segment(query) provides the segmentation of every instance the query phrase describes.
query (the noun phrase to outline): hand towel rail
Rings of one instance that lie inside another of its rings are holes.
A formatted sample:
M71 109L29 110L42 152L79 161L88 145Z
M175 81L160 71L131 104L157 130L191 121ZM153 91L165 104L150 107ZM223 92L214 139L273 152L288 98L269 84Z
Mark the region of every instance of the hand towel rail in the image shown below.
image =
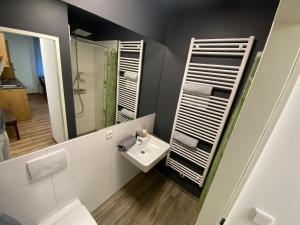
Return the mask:
M240 80L245 68L254 40L254 35L247 38L207 39L198 39L192 38L191 41L183 80L180 95L178 102L170 143L171 149L166 161L166 165L177 171L183 176L193 181L202 187L215 152L231 106L235 96ZM183 85L188 82L198 84L203 84L211 86L215 90L229 92L229 98L212 96L198 96L183 91ZM210 151L200 150L194 151L179 144L173 138L173 134L175 130L184 133L205 143L210 147ZM241 59L240 65L221 65L192 62L192 57L200 55L212 57L237 57ZM172 152L201 167L205 170L201 174L178 161L178 159L172 158Z
M116 112L116 123L120 123L129 121L131 119L125 117L119 112L123 108L128 109L134 113L134 120L137 116L138 102L141 74L143 57L143 53L144 41L142 40L140 41L119 41L118 48L118 60L117 77L118 75L117 84L117 89ZM136 81L132 81L124 77L124 72L134 72L138 75ZM126 57L122 54L126 52ZM138 58L136 58L136 54L138 54Z

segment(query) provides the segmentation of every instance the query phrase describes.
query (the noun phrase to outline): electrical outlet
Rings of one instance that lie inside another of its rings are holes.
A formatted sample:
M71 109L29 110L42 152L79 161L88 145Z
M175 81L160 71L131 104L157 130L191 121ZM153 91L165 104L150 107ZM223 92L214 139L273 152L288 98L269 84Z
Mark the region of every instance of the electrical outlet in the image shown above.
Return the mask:
M112 139L113 135L113 131L112 130L108 130L106 133L106 140L108 140Z

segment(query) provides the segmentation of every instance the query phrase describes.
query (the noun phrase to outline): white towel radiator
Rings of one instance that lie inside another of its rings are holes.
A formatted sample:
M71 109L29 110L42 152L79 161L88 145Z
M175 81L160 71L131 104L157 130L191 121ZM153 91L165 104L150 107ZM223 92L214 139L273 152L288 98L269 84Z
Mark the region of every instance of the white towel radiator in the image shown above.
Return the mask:
M254 35L247 38L217 39L198 39L192 38L191 41L179 99L178 103L170 142L171 148L166 161L166 165L179 172L181 176L188 178L202 187L215 152L223 129L248 59L254 40ZM199 96L188 94L183 91L183 85L186 83L193 83L209 85L213 87L213 91L228 92L227 97L218 97L213 94L210 96ZM203 144L203 148L198 146L196 149L191 149L173 139L173 134L175 130L197 139ZM208 61L200 62L201 58L195 62L194 58L199 56L214 59L221 57L230 58L240 58L239 65L211 64L205 63Z
M140 82L142 66L144 41L142 40L140 41L119 41L118 48L118 57L117 80L117 89L116 112L116 123L120 123L129 121L131 119L123 115L120 111L123 107L135 113L135 119L137 116L138 104L139 96ZM131 81L123 77L125 71L136 72L138 76L137 82Z

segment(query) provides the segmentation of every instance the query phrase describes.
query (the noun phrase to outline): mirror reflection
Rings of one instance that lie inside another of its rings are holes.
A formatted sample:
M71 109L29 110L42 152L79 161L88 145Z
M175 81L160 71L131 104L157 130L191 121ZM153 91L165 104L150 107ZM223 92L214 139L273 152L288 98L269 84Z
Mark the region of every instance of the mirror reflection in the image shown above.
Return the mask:
M6 32L1 32L0 35L1 80L0 93L0 129L1 133L0 160L5 160L29 153L38 149L44 148L66 140L67 138L65 118L63 107L64 103L61 94L59 76L60 78L55 41L48 39Z
M77 134L80 135L107 127L115 124L116 106L117 73L117 51L118 41L96 42L89 41L77 37L76 34L84 31L78 29L73 32L73 36L71 40L72 73L73 81L74 102L76 117L76 124Z
M70 6L68 11L69 23L69 44L71 75L61 71L61 54L68 55L60 45L59 38L42 34L7 28L0 29L0 72L1 76L0 97L0 162L36 151L62 142L74 137L74 132L78 136L85 135L116 124L127 122L154 112L158 93L164 48L161 44L97 16L88 13L75 7Z
M77 134L80 135L104 128L115 124L129 121L137 118L139 92L141 73L141 69L143 61L143 49L144 41L120 41L116 40L102 41L89 41L78 36L91 35L89 32L79 29L72 32L71 45L73 83L74 101L76 117L76 122Z

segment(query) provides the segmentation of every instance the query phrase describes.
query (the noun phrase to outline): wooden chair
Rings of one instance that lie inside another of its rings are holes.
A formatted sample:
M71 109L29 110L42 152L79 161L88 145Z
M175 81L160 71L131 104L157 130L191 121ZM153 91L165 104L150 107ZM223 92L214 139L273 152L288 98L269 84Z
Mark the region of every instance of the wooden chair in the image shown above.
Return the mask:
M8 110L3 110L4 114L4 119L6 127L10 126L14 126L15 131L17 136L17 139L20 140L20 137L18 128L17 124L17 120L14 114L12 113Z

